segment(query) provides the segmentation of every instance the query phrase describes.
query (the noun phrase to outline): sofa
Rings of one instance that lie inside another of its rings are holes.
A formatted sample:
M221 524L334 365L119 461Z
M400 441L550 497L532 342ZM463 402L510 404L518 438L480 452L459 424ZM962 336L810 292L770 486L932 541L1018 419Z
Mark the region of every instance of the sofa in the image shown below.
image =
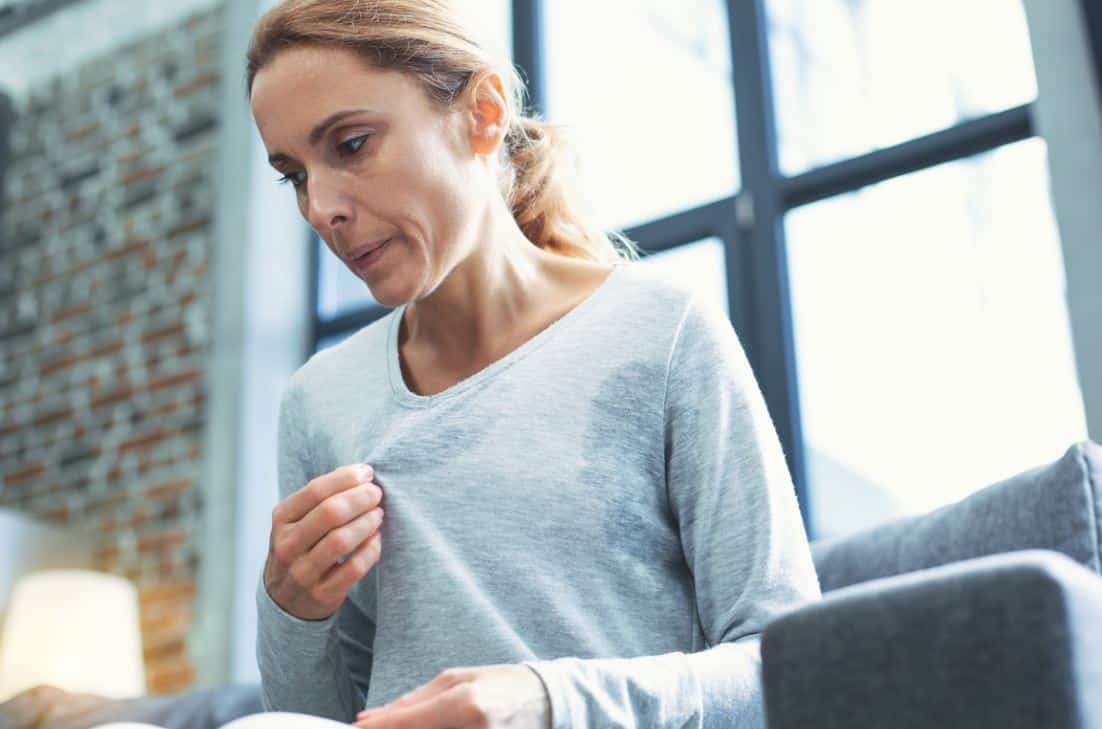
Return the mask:
M764 707L769 729L943 729L1102 729L1102 594L1100 520L1102 513L1102 447L1090 440L1072 445L1059 459L982 489L959 501L922 515L903 518L841 538L811 544L824 598L778 617L763 631L761 643Z
M1102 513L1102 446L1087 440L1073 445L1059 459L986 487L961 500L925 514L902 518L842 537L812 542L812 553L824 596L780 616L767 626L761 640L764 710L769 729L1102 729L1102 585L1099 524ZM117 701L40 686L0 706L0 729L78 729L109 721L142 721L173 729L214 729L234 718L261 710L257 685L232 686Z

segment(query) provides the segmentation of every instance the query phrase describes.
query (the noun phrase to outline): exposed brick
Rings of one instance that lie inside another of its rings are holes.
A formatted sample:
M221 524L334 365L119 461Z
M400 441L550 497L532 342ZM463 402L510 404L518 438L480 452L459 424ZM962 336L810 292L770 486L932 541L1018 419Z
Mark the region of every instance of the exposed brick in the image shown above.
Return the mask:
M42 513L43 517L47 520L55 522L64 522L68 521L70 515L69 508L64 506L48 510Z
M126 256L130 254L142 251L150 245L150 241L146 239L134 240L108 252L102 256L102 260L115 260Z
M170 414L180 409L180 404L175 401L171 401L150 411L150 415L155 416L161 416Z
M181 372L169 374L154 378L149 381L146 386L146 390L150 392L166 388L197 381L199 376L199 371L193 368Z
M120 453L145 447L157 443L178 433L176 429L163 428L159 428L153 431L136 435L120 443L118 449Z
M106 405L115 404L127 400L133 396L134 392L134 388L129 385L123 385L112 391L103 395L96 397L91 400L91 408L96 409Z
M177 657L185 651L185 636L175 635L166 638L155 635L143 635L143 655L147 662Z
M192 479L184 478L186 479L179 479L147 487L145 491L146 497L153 500L171 499L176 497L183 492L192 486Z
M148 509L142 507L137 509L128 517L121 522L126 525L132 530L137 530L149 522L151 516Z
M173 695L192 685L195 679L195 671L189 659L183 655L172 659L167 663L158 662L147 666L147 692L152 695Z
M164 582L139 588L139 598L144 615L147 608L155 603L167 602L192 601L197 593L196 582L192 579L173 582Z
M40 476L45 472L46 468L45 464L41 463L33 463L7 473L4 478L5 485L9 486L31 480Z
M186 541L187 537L185 530L178 528L143 534L138 537L137 546L139 552L147 552L161 550L182 544Z
M69 367L80 361L80 356L73 354L68 354L62 358L44 363L39 366L39 374L44 377Z
M120 339L111 342L91 350L87 353L86 357L91 358L97 358L121 352L124 347L124 342Z
M143 610L141 617L141 631L147 644L152 645L162 644L185 634L193 616L193 610L189 607L177 607L170 611Z
M86 314L91 311L92 307L91 302L83 302L57 312L53 319L54 323L60 322L72 317Z
M143 595L143 634L150 693L175 693L189 688L195 679L187 648L199 560L188 526L201 520L204 503L198 485L207 402L198 364L207 354L204 332L191 327L209 322L213 291L206 285L212 244L220 117L217 86L223 2L149 38L74 67L75 83L32 87L33 111L12 117L12 137L23 140L3 172L10 181L0 236L0 337L4 366L0 377L0 505L88 528L98 537L93 554L97 568L132 579Z
M210 218L203 217L176 227L166 232L164 237L167 239L175 236L194 231L207 227L210 223Z
M172 324L145 332L140 339L144 343L148 343L165 337L182 335L185 331L185 326L183 322L176 322Z
M219 75L215 73L207 73L186 84L180 86L174 91L174 95L178 98L183 98L190 95L199 89L217 83L219 79Z
M64 408L43 414L33 419L31 424L35 426L40 426L56 422L72 415L72 408L66 407Z
M147 167L136 170L122 179L121 182L124 185L158 175L164 170L164 165Z

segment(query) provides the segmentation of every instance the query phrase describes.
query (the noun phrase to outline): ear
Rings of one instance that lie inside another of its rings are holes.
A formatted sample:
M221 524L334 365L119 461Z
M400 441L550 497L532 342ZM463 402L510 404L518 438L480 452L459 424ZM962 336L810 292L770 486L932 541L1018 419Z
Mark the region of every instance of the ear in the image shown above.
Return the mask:
M469 123L468 130L470 146L474 153L480 155L495 155L507 131L509 122L509 109L503 84L499 74L491 70L482 70L473 75L466 91L466 115Z

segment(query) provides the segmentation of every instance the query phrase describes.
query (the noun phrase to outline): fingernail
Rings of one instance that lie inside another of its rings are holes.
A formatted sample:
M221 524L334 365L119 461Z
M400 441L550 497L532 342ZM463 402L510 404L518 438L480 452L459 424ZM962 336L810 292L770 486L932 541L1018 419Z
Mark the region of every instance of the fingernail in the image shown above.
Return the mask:
M368 464L362 464L360 468L360 473L361 477L365 479L369 479L373 477L373 468Z

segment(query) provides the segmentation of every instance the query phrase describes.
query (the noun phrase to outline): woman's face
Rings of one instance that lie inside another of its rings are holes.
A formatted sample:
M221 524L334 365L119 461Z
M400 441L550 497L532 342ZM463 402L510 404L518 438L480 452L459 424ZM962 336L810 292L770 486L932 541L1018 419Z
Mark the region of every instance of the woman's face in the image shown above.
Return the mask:
M443 114L435 108L413 78L401 73L368 67L351 50L295 46L282 51L255 76L251 99L252 113L272 164L293 187L299 210L330 250L368 285L376 301L392 307L428 294L474 243L481 210L485 210L494 177L489 161L493 157L474 155L464 113ZM357 253L387 238L391 239L369 267L353 260Z

